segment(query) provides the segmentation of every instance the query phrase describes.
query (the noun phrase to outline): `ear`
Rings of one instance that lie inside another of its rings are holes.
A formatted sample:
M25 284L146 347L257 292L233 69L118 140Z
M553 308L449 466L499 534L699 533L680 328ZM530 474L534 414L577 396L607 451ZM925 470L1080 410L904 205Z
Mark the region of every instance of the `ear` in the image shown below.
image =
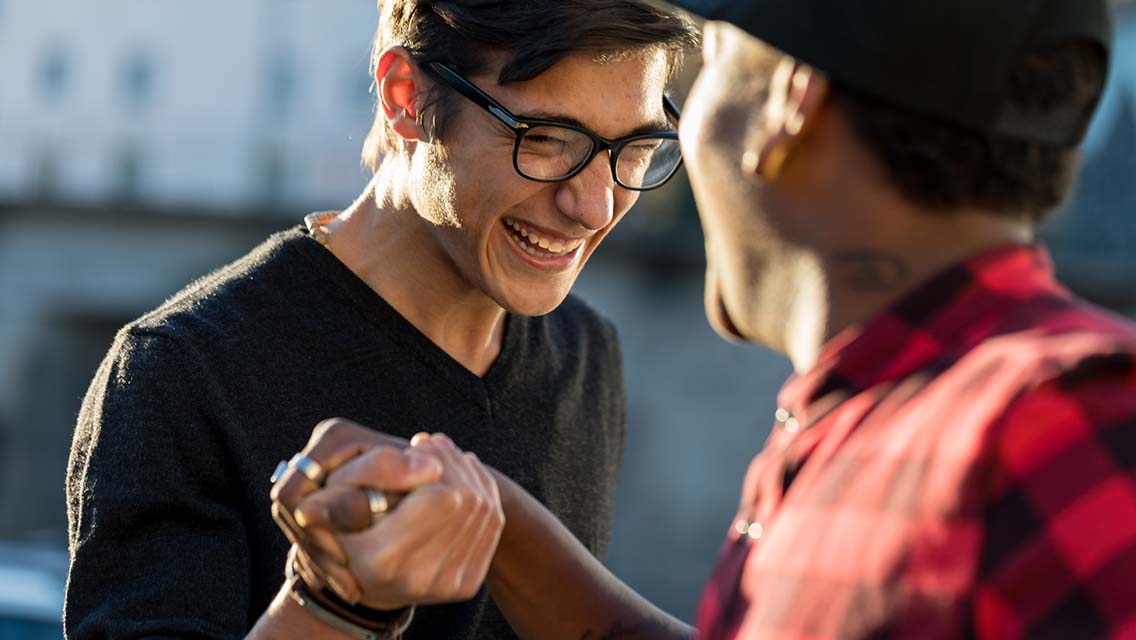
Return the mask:
M393 132L407 141L417 141L425 139L425 134L418 122L418 97L423 87L417 65L404 47L390 47L382 53L377 64L375 80L378 91L379 101L388 124Z
M817 120L830 91L829 81L822 73L789 57L783 57L770 81L767 100L756 131L749 135L742 161L744 172L768 182L776 181L799 140L806 135Z

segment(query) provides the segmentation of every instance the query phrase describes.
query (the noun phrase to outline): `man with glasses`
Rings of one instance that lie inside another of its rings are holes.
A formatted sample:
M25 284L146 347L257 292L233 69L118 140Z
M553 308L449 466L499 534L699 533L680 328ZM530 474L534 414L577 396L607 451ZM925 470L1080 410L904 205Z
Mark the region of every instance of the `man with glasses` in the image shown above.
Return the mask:
M961 0L930 2L792 0L682 1L707 15L704 64L685 107L682 140L707 242L707 314L718 333L785 352L798 372L781 390L772 433L744 478L737 514L722 523L727 538L698 608L697 637L706 639L1031 638L1136 638L1136 326L1075 297L1058 283L1034 230L1067 197L1077 170L1077 151L1102 93L1110 58L1110 16L1106 0ZM605 571L544 508L506 478L498 477L507 524L487 578L495 600L523 638L690 639L696 630L664 615ZM370 522L358 492L332 480L322 493L288 482L276 495L320 526L352 531ZM360 486L383 486L378 465L362 457L340 468ZM417 451L452 446L437 435L414 443ZM338 447L316 439L313 455L329 457ZM367 433L338 436L359 447Z
M619 187L632 191L644 191L663 186L681 166L681 154L677 133L673 129L680 116L678 108L668 96L662 96L667 118L644 125L629 135L613 140L603 138L573 118L563 118L558 121L518 117L471 82L442 63L432 63L428 66L434 76L486 111L516 134L513 155L514 167L519 175L537 182L556 183L571 179L580 173L601 153L608 153L613 179Z
M287 559L289 542L273 522L273 515L297 543L308 541L289 509L270 511L270 476L281 459L280 473L313 487L327 479L337 461L296 453L322 419L340 415L403 437L440 429L545 502L591 553L603 556L625 426L619 347L613 326L568 292L586 262L643 191L663 185L680 168L676 111L663 91L697 36L689 22L646 2L618 0L496 2L383 0L373 59L377 114L363 157L376 174L365 192L344 211L310 215L304 226L278 234L243 259L194 284L121 332L92 385L79 419L67 478L72 561L65 612L68 637L239 637L338 637L342 633L382 633L406 625L410 602L466 600L459 604L419 609L408 638L507 638L512 632L480 587L485 573L484 551L495 546L503 524L496 486L471 456L396 455L384 460L405 473L396 489L417 488L377 530L347 546L357 572L392 577L392 562L415 571L405 580L394 575L380 591L354 592L342 580L325 585L304 558ZM370 509L387 509L383 495L371 494Z

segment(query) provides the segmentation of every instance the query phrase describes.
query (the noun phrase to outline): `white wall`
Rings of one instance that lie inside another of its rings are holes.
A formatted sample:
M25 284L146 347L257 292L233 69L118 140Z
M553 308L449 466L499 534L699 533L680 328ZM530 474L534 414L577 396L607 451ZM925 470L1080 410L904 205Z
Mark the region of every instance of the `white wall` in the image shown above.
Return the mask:
M366 181L357 156L372 117L368 97L367 55L377 16L374 2L357 0L0 0L0 145L0 199L19 200L35 195L44 155L56 158L59 194L66 200L99 200L111 197L122 180L122 155L127 148L137 149L140 200L147 205L235 208L266 203L265 159L277 148L283 169L276 201L295 208L343 206ZM152 70L149 97L132 106L125 87L131 55L144 57ZM53 51L61 52L64 70L56 98L44 94L45 70ZM291 73L291 100L278 101L273 79Z

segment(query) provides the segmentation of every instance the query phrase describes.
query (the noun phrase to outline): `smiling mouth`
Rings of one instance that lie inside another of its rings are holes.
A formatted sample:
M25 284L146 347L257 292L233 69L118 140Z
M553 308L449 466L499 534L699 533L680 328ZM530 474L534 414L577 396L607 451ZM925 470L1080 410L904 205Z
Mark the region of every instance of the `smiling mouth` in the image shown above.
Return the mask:
M542 237L537 231L510 220L502 221L516 245L522 250L534 257L548 259L565 257L577 251L584 243L584 239L577 239L566 242Z

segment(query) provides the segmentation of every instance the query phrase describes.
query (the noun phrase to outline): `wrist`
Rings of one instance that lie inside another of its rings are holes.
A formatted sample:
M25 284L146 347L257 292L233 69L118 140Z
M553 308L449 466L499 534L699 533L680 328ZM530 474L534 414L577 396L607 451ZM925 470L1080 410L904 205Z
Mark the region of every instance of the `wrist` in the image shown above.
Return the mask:
M286 565L287 580L285 586L287 599L291 601L293 608L298 607L310 618L338 631L342 636L359 640L387 640L401 637L411 623L415 610L413 606L383 610L348 603L328 590L310 588L294 570L292 559Z

